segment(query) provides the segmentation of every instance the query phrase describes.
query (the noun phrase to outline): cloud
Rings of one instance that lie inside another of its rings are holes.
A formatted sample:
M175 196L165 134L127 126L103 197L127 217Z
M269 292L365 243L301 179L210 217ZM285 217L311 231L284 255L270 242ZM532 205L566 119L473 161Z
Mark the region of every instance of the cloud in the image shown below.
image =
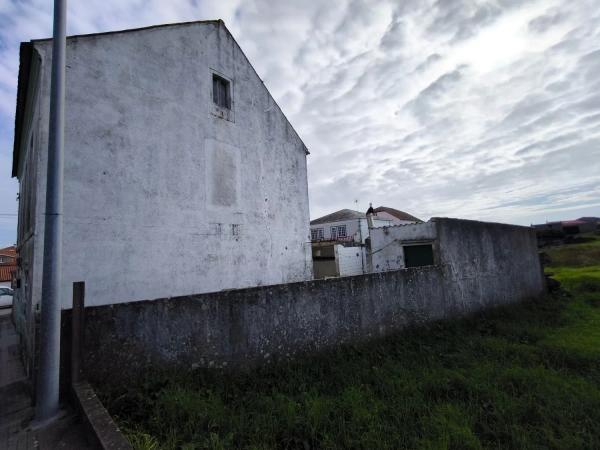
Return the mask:
M548 218L568 217L576 213L600 215L600 158L598 153L600 126L600 13L594 0L538 0L427 0L391 1L327 0L278 2L259 0L207 2L183 0L159 1L95 0L69 3L69 33L85 33L143 26L157 23L222 18L310 150L309 163L309 189L312 218L343 208L366 209L370 201L395 207L421 217L452 216L527 224ZM51 36L51 3L40 0L0 2L0 213L14 210L15 182L9 181L19 41ZM0 244L13 240L10 229L0 225Z
M472 37L482 28L490 24L505 11L499 5L489 2L485 2L457 0L438 0L433 6L433 19L427 29L428 34L441 34L451 36L450 42L455 42Z
M534 32L541 33L548 31L552 27L565 21L568 17L568 13L563 13L559 8L548 11L544 14L533 19L529 22L528 26L530 30Z

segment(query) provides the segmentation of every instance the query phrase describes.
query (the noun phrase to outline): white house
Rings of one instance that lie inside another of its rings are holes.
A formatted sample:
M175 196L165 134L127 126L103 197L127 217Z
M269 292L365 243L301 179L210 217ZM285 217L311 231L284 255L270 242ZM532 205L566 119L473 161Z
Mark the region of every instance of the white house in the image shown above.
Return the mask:
M72 282L85 281L87 306L161 298L260 285L312 279L306 163L308 151L222 21L201 21L79 36L67 38L62 293L62 309L71 308ZM13 167L20 186L18 245L22 259L18 277L21 282L17 294L21 312L30 323L41 293L50 81L52 52L50 39L21 43Z
M437 239L437 231L434 218L427 222L372 228L370 232L370 250L367 257L368 261L367 265L372 272L378 272L401 269L426 265L431 265L435 263L434 250Z
M373 228L417 223L421 223L421 220L405 212L392 208L381 206L371 210L371 228L369 225L366 213L347 209L343 209L311 221L310 225L313 259L313 271L316 278L353 275L369 272L367 241Z

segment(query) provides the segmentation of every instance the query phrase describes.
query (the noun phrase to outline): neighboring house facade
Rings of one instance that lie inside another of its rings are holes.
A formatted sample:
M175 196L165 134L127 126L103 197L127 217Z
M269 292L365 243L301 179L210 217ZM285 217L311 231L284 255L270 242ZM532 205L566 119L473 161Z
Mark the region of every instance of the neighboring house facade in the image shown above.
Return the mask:
M543 224L536 224L532 226L536 231L539 246L554 245L561 242L561 240L567 237L571 237L583 233L587 233L596 231L600 231L600 218L594 217L582 217L574 220L559 221L547 222Z
M427 222L374 228L370 230L370 251L367 256L367 265L371 272L379 272L431 265L436 264L434 251L437 238L437 231L434 218Z
M316 219L310 222L313 262L313 271L316 278L356 275L370 272L368 265L368 240L370 232L369 221L365 213L348 209L343 209ZM385 227L421 222L421 220L404 212L388 207L381 206L373 209L371 217L371 228Z
M538 231L558 231L563 232L566 234L575 234L591 232L600 230L600 218L596 217L583 217L573 220L559 221L547 222L543 224L536 224L531 226Z
M62 309L71 308L72 282L85 281L86 307L312 279L306 158L309 152L222 21L202 21L72 37L67 37L64 174ZM15 295L29 326L41 295L50 80L52 52L50 39L21 44L13 166L20 188L18 246L22 262L18 274L20 286Z
M334 241L358 243L363 243L368 236L368 227L365 213L348 209L343 209L311 221L310 223L311 237L311 242L320 241ZM384 221L385 224L390 224L392 221Z
M13 276L16 272L17 268L17 254L15 246L11 246L4 248L0 249L0 287L12 287Z

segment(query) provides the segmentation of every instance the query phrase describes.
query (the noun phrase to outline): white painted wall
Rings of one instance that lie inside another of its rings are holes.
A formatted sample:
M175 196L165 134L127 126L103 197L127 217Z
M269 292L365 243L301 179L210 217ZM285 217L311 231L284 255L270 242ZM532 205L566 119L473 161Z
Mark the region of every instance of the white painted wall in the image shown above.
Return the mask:
M366 218L360 219L352 219L348 220L324 223L310 226L310 230L323 229L324 240L330 240L332 237L331 228L335 226L345 225L347 235L352 237L353 242L364 243L367 237L369 237L368 226ZM392 224L391 220L383 219L374 219L374 226L380 227L384 226L388 226Z
M371 239L371 254L373 271L376 272L401 269L405 268L404 253L402 248L404 244L432 241L436 240L436 229L433 221L422 223L376 228L370 229Z
M339 272L339 276L347 276L363 274L364 254L364 247L345 247L342 245L335 245L335 254Z
M63 308L70 308L73 281L86 281L86 305L98 305L215 291L223 289L305 280L312 278L305 147L227 30L217 23L179 25L124 33L68 39L67 50L63 265ZM35 42L35 48L41 57L40 90L36 118L27 133L36 128L37 176L35 242L28 244L25 263L32 267L32 304L39 302L45 189L49 78L51 62L51 42ZM233 82L233 122L213 115L211 69L222 73Z

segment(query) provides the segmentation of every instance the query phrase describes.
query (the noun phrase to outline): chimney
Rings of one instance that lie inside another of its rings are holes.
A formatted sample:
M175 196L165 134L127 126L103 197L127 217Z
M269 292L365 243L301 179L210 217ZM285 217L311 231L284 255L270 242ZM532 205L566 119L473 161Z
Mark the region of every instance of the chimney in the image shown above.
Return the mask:
M372 207L372 203L371 202L369 208L366 213L366 214L368 226L369 230L371 228L373 228L373 221L374 211Z

